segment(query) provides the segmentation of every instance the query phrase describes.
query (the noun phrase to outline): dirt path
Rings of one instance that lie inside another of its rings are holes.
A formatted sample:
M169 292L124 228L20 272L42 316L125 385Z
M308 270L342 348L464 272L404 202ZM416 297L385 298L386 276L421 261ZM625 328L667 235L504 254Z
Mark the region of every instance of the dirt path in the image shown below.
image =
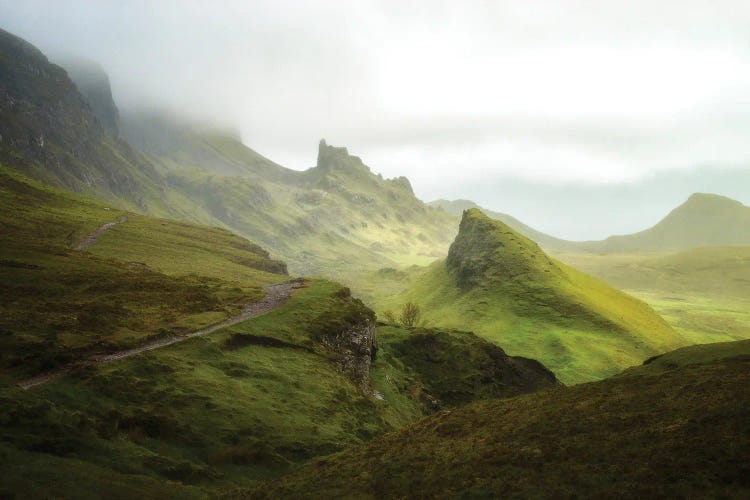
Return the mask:
M258 316L276 309L281 306L290 298L293 291L304 286L304 280L297 279L266 287L266 294L261 300L247 305L239 315L227 319L221 322L188 334L156 339L136 348L105 354L95 354L80 362L38 375L20 382L16 385L25 390L56 380L76 369L91 366L107 363L126 358L145 352L161 348L195 337L208 334L227 327Z
M100 227L96 230L90 234L82 241L76 246L76 250L83 250L89 247L96 241L99 236L116 225L127 221L127 217L121 217L118 221L114 222L107 223Z

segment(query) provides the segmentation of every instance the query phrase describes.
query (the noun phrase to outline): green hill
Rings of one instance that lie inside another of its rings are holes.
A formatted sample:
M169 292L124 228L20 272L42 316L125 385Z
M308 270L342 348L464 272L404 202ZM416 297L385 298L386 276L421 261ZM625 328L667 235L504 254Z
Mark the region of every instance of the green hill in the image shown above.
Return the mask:
M750 399L746 389L750 370L750 342L690 347L673 352L615 378L565 389L550 390L502 401L487 401L428 417L403 430L377 439L373 443L320 459L282 479L248 494L251 498L451 498L460 497L483 498L662 498L666 497L739 498L750 495L750 470L746 459L750 452L750 433L746 412Z
M641 232L622 236L613 236L603 241L583 243L581 248L588 251L612 253L625 252L670 251L684 250L698 247L719 246L735 246L750 245L750 208L735 200L714 194L697 193L693 195L684 203L670 212L667 216L654 226Z
M646 304L549 257L534 243L500 222L489 218L477 209L465 211L455 242L451 246L447 260L433 263L420 275L412 276L405 292L375 300L378 310L397 309L407 301L418 303L430 324L469 329L507 349L510 353L539 359L565 383L586 381L607 376L656 354L684 344L684 340Z
M264 284L287 280L284 263L272 260L262 248L224 230L147 217L111 208L91 199L49 188L6 168L0 167L0 230L4 236L0 249L0 322L2 353L0 361L4 377L11 373L28 376L72 361L95 349L121 349L135 346L151 338L203 327L238 313L244 304L262 297ZM118 224L99 236L95 244L81 250L76 250L91 232L113 222Z
M658 253L602 254L570 253L558 254L559 258L574 267L597 277L646 301L682 335L692 343L706 343L750 338L750 247L703 247L675 253Z
M291 269L297 273L343 277L356 270L416 263L427 263L444 254L453 235L454 218L442 211L430 208L414 196L406 178L386 179L373 173L358 157L350 155L345 148L329 146L321 140L316 166L305 171L289 170L266 159L228 134L191 128L158 116L133 115L123 120L126 137L145 151L151 160L163 173L170 189L190 201L190 205L175 208L182 214L227 227L258 242L288 262ZM156 127L162 132L149 133Z
M498 347L467 332L375 326L374 314L337 282L309 280L286 301L266 313L205 335L106 363L93 360L162 339L190 333L223 320L263 297L265 285L288 280L285 267L256 245L225 230L148 217L116 209L86 197L47 187L10 169L0 167L0 299L0 468L2 497L153 498L163 495L201 498L278 477L300 463L396 429L427 414L480 399L514 396L558 383L553 374L534 360L509 357ZM63 366L69 373L23 391L15 383ZM450 370L441 370L434 364L448 359Z

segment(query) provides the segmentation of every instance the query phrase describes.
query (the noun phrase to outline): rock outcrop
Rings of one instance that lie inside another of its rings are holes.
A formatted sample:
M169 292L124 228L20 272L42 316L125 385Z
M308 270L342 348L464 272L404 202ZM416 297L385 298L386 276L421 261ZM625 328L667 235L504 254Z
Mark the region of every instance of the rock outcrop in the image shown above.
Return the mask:
M317 319L317 324L312 333L313 339L323 348L324 354L336 365L340 372L347 376L357 387L365 393L371 393L369 371L370 366L375 356L377 347L375 331L375 314L358 299L352 297L349 289L343 287L330 298L336 301L336 306Z

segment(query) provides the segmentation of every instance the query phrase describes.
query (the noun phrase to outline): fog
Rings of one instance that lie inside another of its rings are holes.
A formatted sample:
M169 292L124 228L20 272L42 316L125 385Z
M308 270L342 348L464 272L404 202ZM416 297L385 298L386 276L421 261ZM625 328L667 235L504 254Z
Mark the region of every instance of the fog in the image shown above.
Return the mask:
M750 203L750 43L750 4L742 1L505 1L499 2L296 1L210 2L187 1L70 1L0 0L0 26L34 43L53 59L74 55L98 62L108 72L119 108L163 107L209 124L239 129L246 145L290 168L301 169L313 166L318 139L345 146L384 176L407 175L421 199L466 198L494 210L508 212L543 231L571 239L588 239L645 228L694 191L718 192Z

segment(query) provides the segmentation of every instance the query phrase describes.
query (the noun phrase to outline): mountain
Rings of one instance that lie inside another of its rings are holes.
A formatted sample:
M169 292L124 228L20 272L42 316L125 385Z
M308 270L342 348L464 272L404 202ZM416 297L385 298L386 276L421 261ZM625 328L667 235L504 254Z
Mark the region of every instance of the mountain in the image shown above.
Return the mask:
M101 66L91 61L76 59L67 59L60 62L61 66L65 69L69 77L85 100L104 129L115 138L119 136L119 111L113 97L109 77Z
M685 348L665 355L618 377L565 389L548 390L507 400L483 402L423 419L412 426L330 457L316 460L288 476L247 494L251 498L404 498L411 497L438 498L538 498L662 498L667 497L738 498L750 495L750 471L746 458L750 452L750 429L745 418L750 396L746 388L750 371L750 341Z
M416 276L412 276L405 291L376 301L376 310L397 309L406 302L418 303L429 323L475 331L479 335L504 347L512 354L528 356L540 360L565 383L582 382L604 377L661 352L684 344L684 340L646 304L548 256L533 242L499 221L489 218L476 208L464 212L456 239L451 246L446 260L438 261Z
M199 218L203 222L214 221L258 242L289 263L290 269L300 274L338 276L356 269L367 269L411 263L427 263L445 253L455 230L452 216L427 206L415 196L407 178L383 179L345 148L319 143L316 166L302 172L287 169L263 157L229 134L217 130L209 131L155 114L122 113L121 128L124 136L143 151L164 176L170 190L181 194L195 209L181 208L180 214Z
M432 209L415 197L407 178L386 179L373 173L358 157L349 154L347 150L320 142L316 166L302 172L284 168L245 146L235 132L202 127L163 113L120 110L114 101L106 74L92 63L64 60L68 72L53 64L35 47L4 31L0 35L0 70L0 162L42 182L102 198L116 207L152 215L223 227L261 244L273 254L287 261L292 272L309 275L340 276L357 269L428 262L445 253L452 237L453 218L442 211Z
M614 253L659 252L686 250L699 247L750 245L750 208L735 200L715 194L695 193L686 202L673 210L663 219L653 227L634 234L613 236L601 241L569 241L550 236L527 226L510 215L485 210L469 200L436 200L428 204L440 208L452 214L460 214L464 209L479 208L490 217L503 222L547 250L555 252Z
M535 360L509 356L500 348L468 332L439 329L410 329L376 324L374 313L340 284L324 280L297 280L292 288L284 265L257 245L223 229L154 218L118 209L96 200L43 185L9 168L0 167L0 334L0 472L3 477L0 495L30 498L107 496L149 498L161 495L204 498L280 476L299 463L398 428L425 415L482 399L514 396L558 384L554 375ZM258 314L250 314L258 304L272 304ZM283 298L274 295L281 285L290 291ZM450 370L435 369L441 359Z
M29 43L0 29L0 161L37 179L71 190L88 193L120 203L124 207L143 211L164 209L162 202L163 180L146 160L124 142L117 139L104 127L82 95L63 69L49 62L45 56Z
M578 243L554 237L533 229L510 215L485 209L470 200L450 200L440 199L427 203L431 206L442 209L451 214L459 216L466 210L474 208L479 209L488 216L504 223L516 231L540 245L542 248L546 248L558 250L573 250L578 248Z
M685 250L698 247L721 246L750 245L750 208L735 200L714 194L695 193L684 203L670 212L667 216L651 228L634 234L610 237L603 241L583 243L582 248L588 251L612 253L625 252L644 252Z

